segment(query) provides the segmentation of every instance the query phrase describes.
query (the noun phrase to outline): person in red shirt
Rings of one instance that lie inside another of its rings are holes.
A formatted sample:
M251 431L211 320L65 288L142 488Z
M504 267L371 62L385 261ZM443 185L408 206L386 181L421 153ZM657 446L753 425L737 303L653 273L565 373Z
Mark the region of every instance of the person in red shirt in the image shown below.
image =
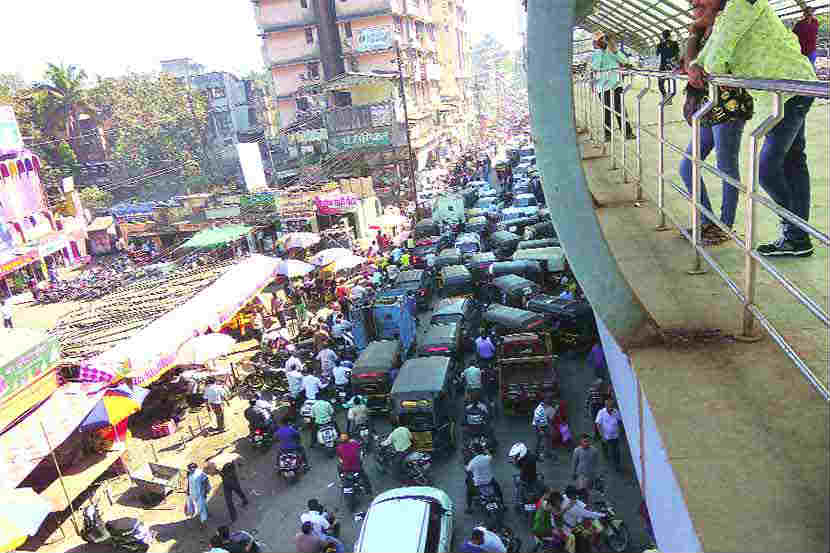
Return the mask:
M371 483L362 466L362 459L360 442L350 438L348 434L342 433L340 437L341 442L336 449L339 462L339 470L341 474L349 472L358 473L364 484L368 495L373 495Z
M803 9L803 17L793 26L793 31L798 37L801 47L802 54L808 57L815 70L815 65L817 54L817 38L819 23L817 19L814 15L811 7L808 6Z

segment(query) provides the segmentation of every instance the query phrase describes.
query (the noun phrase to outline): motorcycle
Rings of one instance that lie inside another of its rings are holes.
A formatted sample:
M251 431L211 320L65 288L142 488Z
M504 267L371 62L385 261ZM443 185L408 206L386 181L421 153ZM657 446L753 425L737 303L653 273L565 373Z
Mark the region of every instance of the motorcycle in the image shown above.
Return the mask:
M369 425L365 423L362 423L354 428L352 432L353 437L361 443L361 449L363 455L371 451L373 443L371 436L371 431Z
M431 479L428 472L431 467L431 458L430 454L414 451L407 454L404 460L403 467L403 474L400 475L402 482L406 485L412 485L427 486L431 485ZM375 455L374 456L379 472L385 474L391 471L396 472L394 465L397 461L398 457L393 445L383 445L382 440L379 436L374 436Z
M465 465L474 457L478 447L482 447L486 451L491 452L495 450L495 445L489 437L483 434L473 434L468 436L462 451L463 462Z
M339 474L341 483L341 487L345 503L351 512L354 512L358 499L359 495L369 496L369 494L359 473L355 472L346 472L340 471Z
M505 507L503 502L497 493L494 485L491 483L477 486L477 502L486 518L488 528L500 529L503 525L503 521L505 513Z
M543 493L544 485L542 484L543 476L539 473L536 483L530 486L521 482L520 474L513 474L513 480L516 500L515 509L520 513L524 513L527 518L528 525L532 527L537 508L536 505Z
M302 470L301 456L297 452L290 450L285 451L281 451L277 458L276 468L282 478L291 483L296 482Z
M124 551L142 553L147 552L155 537L147 525L135 518L129 517L120 518L112 521L104 522L98 508L98 502L87 505L83 512L83 528L80 534L86 543L105 544Z
M249 444L255 449L269 449L273 443L273 429L268 425L267 427L261 427L253 428L249 436Z
M321 424L317 431L317 444L324 447L328 456L334 458L336 451L337 432L333 423Z

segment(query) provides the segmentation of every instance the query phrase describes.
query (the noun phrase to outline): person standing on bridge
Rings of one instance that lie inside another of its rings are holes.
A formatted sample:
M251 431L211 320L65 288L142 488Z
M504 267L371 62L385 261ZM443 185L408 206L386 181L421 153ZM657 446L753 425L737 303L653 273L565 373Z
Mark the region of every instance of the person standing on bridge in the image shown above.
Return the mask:
M677 64L680 53L678 43L671 38L671 31L667 29L662 32L662 38L657 47L656 52L659 58L659 71L673 71ZM670 79L658 79L658 85L661 95L666 96L665 84ZM667 103L671 105L671 100Z
M604 130L606 143L611 140L612 118L611 98L613 93L613 107L619 126L622 132L622 115L624 107L622 100L622 83L619 73L614 70L630 65L625 55L618 51L615 39L606 37L605 32L595 32L594 49L591 59L591 70L599 74L594 77L596 90L604 104ZM635 137L627 118L625 130L626 139L634 139Z
M815 69L815 64L817 56L817 40L819 24L818 19L814 16L812 7L806 6L803 10L803 17L795 25L792 30L799 39L802 54L808 58Z
M718 75L728 73L738 78L818 81L816 73L808 59L803 55L797 38L781 21L768 0L727 0L719 14L703 49L688 69L689 83L700 88L708 74ZM804 221L808 221L810 212L810 178L806 155L805 122L815 97L782 93L783 117L765 136L759 162L759 181L762 187L776 203ZM782 236L774 242L757 246L757 252L764 256L783 256L804 257L812 255L813 247L809 234L799 226L782 218ZM763 115L772 112L772 92L752 90L751 94ZM721 0L694 0L696 11L717 9L711 4L721 5Z

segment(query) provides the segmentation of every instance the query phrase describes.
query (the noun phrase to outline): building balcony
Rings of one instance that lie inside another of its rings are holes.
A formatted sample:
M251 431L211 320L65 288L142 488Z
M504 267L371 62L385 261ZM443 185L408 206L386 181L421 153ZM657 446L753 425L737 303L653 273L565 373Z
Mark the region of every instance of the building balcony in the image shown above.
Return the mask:
M394 122L394 109L391 102L381 102L372 104L333 108L325 112L325 123L329 133L334 134L343 132L389 126Z

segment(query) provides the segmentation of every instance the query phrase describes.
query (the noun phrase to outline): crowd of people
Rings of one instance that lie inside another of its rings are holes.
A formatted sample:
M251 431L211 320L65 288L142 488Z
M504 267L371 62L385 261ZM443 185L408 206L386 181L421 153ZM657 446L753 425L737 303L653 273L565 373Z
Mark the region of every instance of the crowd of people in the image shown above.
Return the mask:
M818 80L815 69L818 22L810 7L804 8L802 17L791 30L786 27L767 0L691 0L693 18L685 48L681 48L666 29L657 48L660 70L688 75L683 113L690 126L692 115L708 101L709 89L706 81L710 75L729 75L745 79ZM760 154L759 181L762 187L778 205L804 221L810 217L810 178L806 155L805 122L815 97L787 93L782 95L783 118L766 134ZM739 158L741 141L746 123L756 112L771 113L774 93L758 90L718 86L714 106L700 121L700 155L703 160L715 149L717 168L728 177L740 182ZM604 129L606 143L611 139L612 121L611 102L622 132L622 82L616 69L632 67L630 61L619 49L613 36L598 31L594 37L594 51L591 61L596 90L605 106ZM715 245L728 241L735 221L739 192L735 184L723 179L720 217L716 222L704 212L700 231L704 245ZM760 255L803 257L812 255L813 247L809 234L797 224L781 217L781 236L756 248ZM680 163L679 173L688 191L692 193L692 162L685 156ZM706 188L701 179L701 205L708 211L714 213ZM672 100L665 87L668 77L657 82L666 104ZM635 137L630 125L625 125L626 140ZM691 139L685 154L692 156Z

